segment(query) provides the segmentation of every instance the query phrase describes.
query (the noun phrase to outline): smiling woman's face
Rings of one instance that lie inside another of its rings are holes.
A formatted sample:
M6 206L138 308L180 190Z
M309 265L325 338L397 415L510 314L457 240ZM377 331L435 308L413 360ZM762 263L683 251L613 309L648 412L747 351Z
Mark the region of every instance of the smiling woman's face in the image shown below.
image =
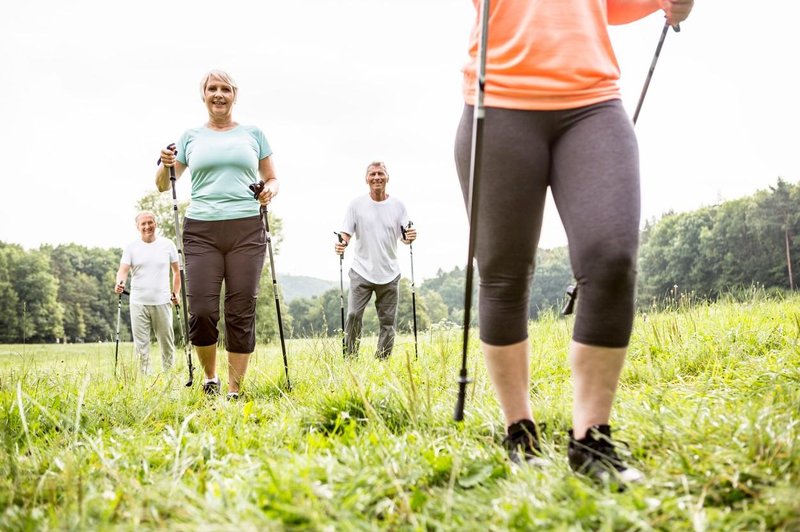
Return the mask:
M216 76L210 76L206 84L204 91L204 100L210 116L219 117L230 115L236 99L236 93L233 87L229 84Z

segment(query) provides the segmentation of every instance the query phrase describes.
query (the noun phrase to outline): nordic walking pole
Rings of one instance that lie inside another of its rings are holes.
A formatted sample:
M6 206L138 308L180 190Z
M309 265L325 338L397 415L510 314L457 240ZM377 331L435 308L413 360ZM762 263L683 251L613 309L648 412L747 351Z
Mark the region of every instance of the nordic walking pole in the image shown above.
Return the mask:
M129 292L123 288L123 291L119 294L118 301L117 317L116 326L116 337L115 354L114 375L116 376L117 372L118 358L120 335L121 311L122 301L122 294L129 295ZM121 282L120 285L124 287L124 282Z
M413 250L413 244L409 243L411 271L411 281L412 303L413 324L415 355L415 360L419 359L418 358L417 322L415 289L414 273ZM412 228L412 222L409 220L407 227L401 227L401 231L405 240L406 237L406 230Z
M657 46L642 90L633 116L633 124L635 125L637 121L642 105L654 72L663 45L670 26L669 22L665 22ZM676 25L672 26L675 32L680 32L680 25Z
M478 53L476 102L474 107L468 202L469 234L464 303L463 337L462 342L462 362L458 380L459 388L454 414L454 420L458 422L463 420L466 395L466 386L470 381L467 375L467 357L472 297L472 286L474 269L473 264L476 242L480 172L483 138L483 126L485 114L484 99L489 6L489 0L483 0L481 16L481 34Z
M343 254L340 254L339 264L340 262L340 309L341 317L342 339L342 352L343 356L346 356L346 337L345 328L344 305L343 273ZM344 241L340 232L334 231L340 244L344 244Z
M640 111L642 106L648 89L667 34L671 26L676 33L681 31L679 25L670 26L669 22L665 22L645 81L632 119L634 125L636 125ZM568 298L561 312L562 317L573 313L575 303L577 298L578 292L577 286L571 284L566 291Z
M266 205L260 205L260 212L264 225L266 233L266 241L268 249L274 297L275 301L279 332L286 379L287 389L291 391L291 385L289 377L288 364L280 303L275 268L268 218L268 213ZM253 194L256 200L264 187L265 183L259 179L258 183L251 183L249 187Z
M183 331L185 355L187 360L188 370L188 380L185 386L190 388L193 384L193 367L191 350L191 346L189 338L189 326L188 311L186 289L185 266L185 257L182 244L182 234L179 221L179 212L176 191L176 176L174 166L168 168L171 185L176 243L179 256L179 266L181 289L183 320L185 327L182 327ZM167 148L175 151L175 145L172 144Z

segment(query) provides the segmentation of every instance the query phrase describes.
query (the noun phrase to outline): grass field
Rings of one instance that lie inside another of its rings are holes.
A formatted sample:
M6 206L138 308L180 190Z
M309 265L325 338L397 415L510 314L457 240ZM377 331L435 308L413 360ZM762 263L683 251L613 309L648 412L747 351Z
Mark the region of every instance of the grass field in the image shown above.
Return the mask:
M503 423L477 348L471 349L469 391L465 423L452 422L460 355L460 331L442 329L421 334L419 361L413 359L413 338L401 337L389 362L372 359L367 338L360 360L343 362L338 338L288 342L292 391L285 390L279 346L258 346L244 388L245 400L206 399L197 384L188 390L184 360L173 373L138 378L130 344L121 345L118 377L114 377L114 344L0 346L0 530L82 529L259 530L533 530L800 530L800 297L768 297L755 290L745 301L677 305L665 311L638 316L612 422L618 438L629 442L634 464L647 473L647 481L621 494L596 486L571 473L565 458L566 432L570 427L571 392L565 350L572 322L548 315L531 325L533 412L548 425L543 440L548 467L510 467L501 445Z

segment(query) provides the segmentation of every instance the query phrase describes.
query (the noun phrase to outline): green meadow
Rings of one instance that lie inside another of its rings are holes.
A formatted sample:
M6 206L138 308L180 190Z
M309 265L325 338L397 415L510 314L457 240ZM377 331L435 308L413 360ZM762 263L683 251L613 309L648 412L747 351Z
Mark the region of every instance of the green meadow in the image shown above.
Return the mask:
M452 422L461 356L461 330L436 327L419 335L419 358L415 360L413 337L399 336L392 359L379 362L371 354L375 339L365 338L360 359L343 361L339 337L292 340L287 343L292 389L286 389L279 343L258 346L243 388L245 397L236 402L202 396L200 370L196 369L194 387L186 389L187 371L181 348L176 369L144 378L137 375L132 344L122 343L115 377L113 343L61 345L3 345L0 354L0 530L642 530L800 530L800 296L769 295L755 289L745 297L709 303L685 301L638 316L612 420L616 438L628 442L632 463L647 474L646 482L619 493L572 474L566 462L566 433L570 427L571 389L565 351L573 322L549 313L529 326L533 346L531 395L537 420L546 424L543 441L546 467L511 467L502 448L503 423L476 343L470 346L468 400L464 423ZM161 358L155 346L151 355L158 370Z

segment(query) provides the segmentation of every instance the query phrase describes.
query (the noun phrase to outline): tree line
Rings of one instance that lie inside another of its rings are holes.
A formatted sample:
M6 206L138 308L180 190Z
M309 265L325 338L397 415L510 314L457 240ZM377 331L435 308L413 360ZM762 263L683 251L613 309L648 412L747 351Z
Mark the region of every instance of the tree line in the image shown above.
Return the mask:
M778 179L777 184L750 196L685 213L670 213L646 223L641 236L639 271L638 303L643 309L679 291L712 300L728 290L757 284L766 288L795 290L800 242L800 186ZM117 297L112 291L122 249L87 248L78 244L42 245L39 249L27 250L18 245L0 242L0 343L96 342L114 340L116 328ZM418 329L422 331L434 326L460 325L463 321L464 269L457 267L449 271L438 270L437 275L414 287ZM336 288L314 297L281 302L287 335L294 337L341 334L340 290ZM538 251L529 309L531 319L563 305L567 285L574 283L566 247ZM257 312L257 341L272 342L278 335L269 264L263 270ZM142 198L136 207L154 211L164 237L174 238L173 209L169 195L154 193ZM409 279L401 279L397 329L409 333L413 326L412 288ZM363 320L366 335L378 331L378 320L372 305L368 306ZM279 249L282 232L280 219L270 219L274 248ZM127 304L122 305L122 339L131 338Z

